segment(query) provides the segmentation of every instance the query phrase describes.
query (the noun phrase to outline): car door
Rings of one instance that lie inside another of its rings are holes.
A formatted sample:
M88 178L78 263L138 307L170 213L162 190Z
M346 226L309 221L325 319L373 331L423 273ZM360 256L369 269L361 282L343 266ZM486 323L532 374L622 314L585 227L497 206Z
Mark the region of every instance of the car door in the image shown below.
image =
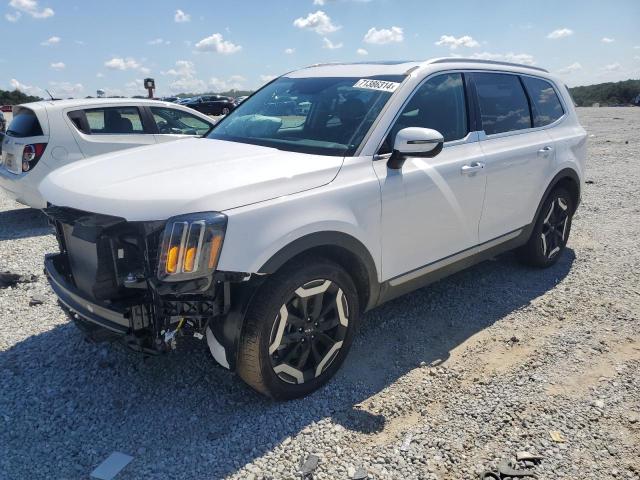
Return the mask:
M155 134L156 141L159 143L185 138L192 136L204 136L210 132L214 125L214 123L205 120L197 116L180 109L168 107L148 107L157 130Z
M470 74L475 87L483 132L481 136L480 145L485 157L487 182L487 188L479 231L479 241L483 243L505 235L515 234L532 221L531 215L539 201L540 189L554 160L553 141L545 129L532 128L532 116L527 95L519 76L514 74L491 72L477 72Z
M123 106L119 105L72 110L67 115L79 147L83 154L88 157L119 150L156 143L153 132L144 120L140 110L137 106Z
M462 73L443 73L429 78L415 91L396 119L374 162L374 167L380 181L382 204L381 232L383 278L389 279L423 267L475 246L478 240L478 227L481 215L486 179L482 163L482 153L477 140L477 132L471 132L464 78ZM408 157L400 171L387 168L386 159L398 131L406 127L423 127L438 130L445 139L444 149L434 158Z

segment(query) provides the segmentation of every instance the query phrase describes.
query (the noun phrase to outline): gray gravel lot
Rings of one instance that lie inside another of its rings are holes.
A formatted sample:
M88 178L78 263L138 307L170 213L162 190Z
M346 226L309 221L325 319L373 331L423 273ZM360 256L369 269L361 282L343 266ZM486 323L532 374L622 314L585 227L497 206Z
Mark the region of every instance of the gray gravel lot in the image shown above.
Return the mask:
M83 478L115 450L135 457L117 479L297 478L298 465L310 452L320 457L314 479L349 479L360 466L373 478L408 479L468 479L525 449L545 457L534 470L541 479L640 478L640 160L640 108L579 109L580 118L590 135L588 181L565 255L553 268L544 271L521 267L510 253L396 300L367 314L346 364L329 385L306 399L276 404L254 393L233 375L215 364L203 343L194 341L172 355L147 360L112 346L87 344L62 312L41 273L43 253L56 250L56 243L40 212L23 208L0 195L0 270L39 275L38 281L0 290L0 479L48 478L67 479ZM34 293L46 297L43 305L28 306ZM553 442L549 431L560 431L566 442Z

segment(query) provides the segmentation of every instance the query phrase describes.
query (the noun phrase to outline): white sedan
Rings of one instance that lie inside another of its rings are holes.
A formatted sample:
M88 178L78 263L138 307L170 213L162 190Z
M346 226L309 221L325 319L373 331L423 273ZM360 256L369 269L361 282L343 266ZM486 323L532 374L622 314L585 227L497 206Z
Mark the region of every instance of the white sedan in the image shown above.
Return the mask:
M192 136L202 136L208 134L215 124L214 119L191 109L173 103L140 99L83 99L33 102L14 107L12 119L2 143L2 156L0 162L0 186L16 201L35 208L46 208L46 202L37 190L38 185L49 172L70 163L97 155L138 146L164 142Z

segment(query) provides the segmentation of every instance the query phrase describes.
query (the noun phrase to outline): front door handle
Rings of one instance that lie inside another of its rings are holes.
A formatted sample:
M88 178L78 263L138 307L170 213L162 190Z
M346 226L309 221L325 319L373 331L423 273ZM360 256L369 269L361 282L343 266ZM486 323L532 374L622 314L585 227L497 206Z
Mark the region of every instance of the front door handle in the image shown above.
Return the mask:
M481 170L485 167L485 163L475 161L470 164L462 166L460 171L464 174L470 174L475 173Z
M538 153L542 155L545 155L550 153L553 149L554 148L550 146L546 146L538 150Z

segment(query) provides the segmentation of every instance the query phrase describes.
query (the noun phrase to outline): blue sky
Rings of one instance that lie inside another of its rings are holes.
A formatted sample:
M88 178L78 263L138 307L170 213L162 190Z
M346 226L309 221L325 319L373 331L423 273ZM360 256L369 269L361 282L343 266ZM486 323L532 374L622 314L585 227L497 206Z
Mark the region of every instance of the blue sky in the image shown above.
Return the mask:
M317 62L393 59L421 59L452 55L514 61L538 65L560 74L570 86L640 77L640 0L598 1L480 1L374 0L153 0L2 0L2 30L5 44L0 53L0 89L18 89L43 96L45 87L57 96L92 96L99 87L111 94L143 94L142 79L148 76L156 78L157 96L187 91L218 91L230 88L256 88L275 75Z

